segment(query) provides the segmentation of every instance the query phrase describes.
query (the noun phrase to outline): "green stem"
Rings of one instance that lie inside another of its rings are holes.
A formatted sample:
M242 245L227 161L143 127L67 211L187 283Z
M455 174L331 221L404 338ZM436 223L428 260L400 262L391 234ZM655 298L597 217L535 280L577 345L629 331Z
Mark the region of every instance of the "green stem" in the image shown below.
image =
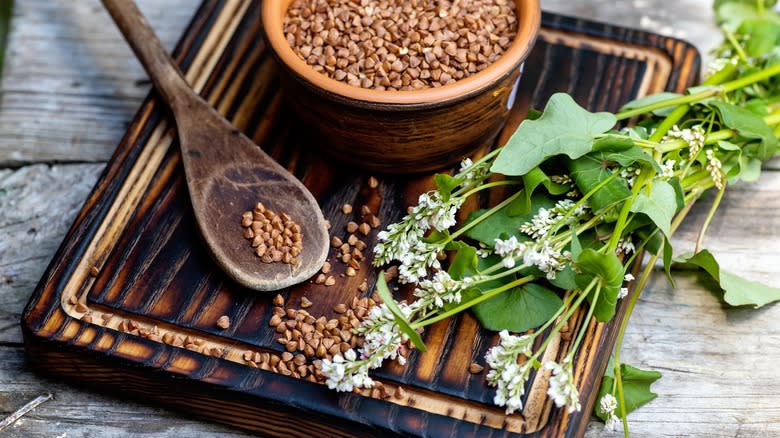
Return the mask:
M698 253L700 251L704 238L707 229L722 199L726 188L726 184L724 184L721 189L717 193L715 199L701 228L699 232L695 247L694 254Z
M499 181L494 181L489 183L483 184L477 187L472 189L464 194L462 194L458 191L452 194L454 196L466 198L480 191L499 186L517 185L521 184L521 181L505 180L501 180Z
M729 30L725 26L721 26L721 29L725 36L728 41L734 49L741 60L745 63L749 62L747 55L741 45L736 39L735 35Z
M462 227L454 233L447 239L442 243L445 244L450 242L467 231L472 228L486 219L491 215L500 210L509 204L524 192L520 190L515 193L500 203L495 206L491 208L483 214L476 218L472 221Z
M690 105L686 104L683 104L674 109L658 126L657 128L649 138L649 141L660 142L669 130L681 120L690 110Z
M593 299L588 307L588 311L586 315L585 319L583 319L582 326L573 345L570 349L570 351L567 355L570 360L578 348L583 338L593 314L595 307L601 291L601 285L599 282L596 286L596 289L594 293Z
M525 284L535 279L535 276L530 275L521 278L485 293L480 296L436 316L410 324L410 326L414 329L422 328L448 318L473 306L489 299L515 287Z
M618 121L627 119L657 110L680 105L688 104L700 101L716 96L737 90L772 77L780 73L780 64L775 64L764 69L729 82L691 94L672 98L617 113L616 118Z
M563 316L561 316L549 335L540 346L534 355L529 359L535 359L541 352L545 351L556 334L559 333L564 324L567 323L573 314L580 306L597 282L597 279L593 279L589 284L579 295L577 299L571 307L566 312ZM551 318L552 320L556 318Z

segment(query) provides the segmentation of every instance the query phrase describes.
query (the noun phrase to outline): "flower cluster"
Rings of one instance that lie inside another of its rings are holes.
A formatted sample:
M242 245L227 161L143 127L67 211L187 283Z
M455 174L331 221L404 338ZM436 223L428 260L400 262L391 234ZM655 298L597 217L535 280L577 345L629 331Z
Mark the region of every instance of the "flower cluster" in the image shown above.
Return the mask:
M490 175L490 167L492 163L491 161L485 161L480 163L474 164L470 158L466 158L462 160L459 171L459 174L463 181L460 186L463 188L471 188L482 184Z
M379 243L374 247L374 265L378 266L397 260L401 262L399 269L399 280L404 283L413 283L426 276L430 268L439 269L440 265L437 258L442 249L439 245L428 244L422 239L429 229L444 231L456 223L455 214L464 201L464 198L453 197L446 201L437 190L420 195L418 203L400 222L392 224L378 234Z
M368 375L369 370L379 368L386 359L395 360L401 365L406 364L406 358L403 353L404 345L408 340L408 336L402 333L395 321L394 316L385 303L371 308L368 316L354 332L364 337L364 342L358 353L351 349L347 350L343 355L335 355L332 360L323 359L321 372L326 378L326 383L329 388L345 392L351 391L355 388L371 388L374 382ZM399 307L404 316L408 318L418 310L416 306L399 303Z
M528 335L518 336L510 335L506 329L499 333L500 340L499 344L493 347L486 353L485 360L491 369L487 375L488 384L497 388L494 398L494 403L499 406L505 406L507 415L523 408L522 398L525 393L525 385L533 367L530 359L519 365L519 359L521 355L528 357L532 354L532 343L534 338Z
M587 213L588 207L586 203L576 205L571 199L565 199L557 202L552 209L540 208L530 221L525 223L520 226L519 230L524 233L535 239L540 239L545 237L553 227L559 224L565 217L570 220L574 220L582 217Z
M618 404L616 398L611 394L607 392L600 400L599 404L600 410L608 416L605 422L605 430L613 431L619 420L615 412Z
M720 160L716 157L713 149L707 149L705 154L707 160L706 169L709 173L717 189L722 189L724 185L724 177L722 169L722 164Z
M669 159L660 165L661 169L661 178L668 179L674 177L675 169L677 163L675 160Z
M468 277L463 281L453 280L446 271L438 271L432 278L420 281L417 287L414 291L414 295L419 299L415 303L421 303L417 306L427 309L443 308L445 302L456 304L461 302L461 293L465 288L466 284L474 281L474 277Z
M516 264L516 260L522 259L523 265L528 267L535 266L545 273L547 278L551 280L556 278L556 273L564 269L567 263L571 261L571 254L567 251L562 252L554 248L548 241L542 240L532 243L519 241L516 236L512 236L505 240L499 239L495 239L495 253L503 257L501 262L504 267L508 269L513 268Z
M689 159L694 160L704 146L705 140L705 129L700 125L695 125L691 128L681 129L676 124L668 132L661 142L665 142L679 139L684 141L688 145L689 151Z
M579 394L574 382L571 357L567 357L561 365L553 361L546 361L544 365L544 369L552 371L552 376L549 381L548 394L555 403L557 407L567 406L569 412L580 411L581 407L579 398Z

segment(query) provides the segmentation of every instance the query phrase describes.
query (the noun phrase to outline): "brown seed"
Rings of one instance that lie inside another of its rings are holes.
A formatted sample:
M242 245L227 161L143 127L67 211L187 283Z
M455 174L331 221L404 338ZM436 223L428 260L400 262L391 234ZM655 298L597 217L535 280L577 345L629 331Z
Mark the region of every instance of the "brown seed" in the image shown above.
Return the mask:
M300 306L305 309L310 307L314 304L305 296L301 298L301 301Z
M359 286L358 285L358 290L360 290L362 292L366 292L368 288L368 285L366 280L363 280Z
M345 274L349 277L354 277L356 274L356 272L354 268L350 266L346 268Z
M227 315L223 315L218 318L218 319L216 323L217 327L224 330L230 327L230 320L228 316Z
M385 282L389 282L393 280L397 277L398 273L398 267L396 266L391 266L384 272Z
M355 234L350 234L347 240L347 242L350 246L355 245L358 240L357 236L353 235Z
M102 321L103 319L104 324L109 322L113 317L114 315L111 313L103 313L101 316Z
M89 275L92 277L97 277L99 273L100 272L98 267L97 266L93 266L90 268Z
M281 323L281 319L279 315L277 314L273 314L269 321L269 325L272 327L276 327L280 325Z
M336 236L333 236L331 240L331 245L334 247L338 247L342 246L342 242L341 239Z
M352 211L352 206L349 204L344 204L341 209L343 214L350 214Z
M393 397L400 400L405 399L407 395L405 390L400 386L398 386L395 391L393 395Z
M379 181L374 176L370 176L368 180L368 186L373 189L373 188L377 188L379 184Z
M81 320L85 322L86 323L92 323L93 321L93 319L91 315L87 314L81 317Z
M321 284L325 283L326 279L326 278L325 274L322 274L322 273L318 275L317 276L314 281L316 285L317 284Z
M280 306L280 307L284 305L284 298L279 294L278 294L274 297L273 304L276 306Z
M348 222L345 228L348 233L354 233L358 228L358 224L353 221L349 221L351 222Z
M327 286L333 286L335 283L335 278L332 276L328 276L325 280L324 285Z
M371 227L375 229L380 227L381 226L381 222L377 216L372 215L372 216L369 217L369 221L368 222Z
M341 261L346 264L350 262L352 256L350 255L352 254L343 254L341 257Z
M324 274L328 274L331 270L331 263L326 261L323 265L321 269L321 272Z
M347 311L347 307L346 304L342 303L339 303L334 307L334 311L337 313L342 314L346 312Z
M469 372L473 374L477 374L483 371L484 367L481 365L477 363L471 363L469 367Z
M75 307L75 310L80 313L84 313L88 311L88 307L84 304L80 302L78 302ZM133 328L137 328L137 325L136 327Z

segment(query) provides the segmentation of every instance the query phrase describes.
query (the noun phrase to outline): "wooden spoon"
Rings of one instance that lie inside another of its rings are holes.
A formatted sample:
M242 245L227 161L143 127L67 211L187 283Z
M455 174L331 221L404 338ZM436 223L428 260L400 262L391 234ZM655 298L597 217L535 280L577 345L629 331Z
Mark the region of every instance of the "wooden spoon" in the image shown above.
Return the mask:
M171 108L178 128L178 135L188 188L198 228L214 261L231 277L244 286L261 291L277 290L303 281L317 272L325 261L329 245L324 219L318 204L310 192L293 176L232 125L191 89L133 1L129 0L103 0L103 3L150 76L158 92ZM243 235L241 224L242 213L251 209L259 201L277 214L286 213L301 227L303 238L303 249L295 265L280 262L263 263Z

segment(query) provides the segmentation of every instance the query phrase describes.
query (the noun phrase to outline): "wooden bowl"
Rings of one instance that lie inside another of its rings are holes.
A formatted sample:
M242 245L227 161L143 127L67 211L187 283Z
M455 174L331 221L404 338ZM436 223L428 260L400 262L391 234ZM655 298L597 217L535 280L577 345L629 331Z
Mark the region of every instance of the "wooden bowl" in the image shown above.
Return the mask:
M282 68L282 86L301 123L300 131L313 131L322 144L323 150L341 160L367 170L389 173L416 173L438 169L462 159L474 150L491 142L499 131L511 106L520 77L524 60L531 50L539 30L541 14L538 0L515 0L518 23L517 36L506 52L483 71L445 86L411 91L387 91L359 88L330 78L314 70L297 56L286 40L283 31L283 22L287 9L293 0L264 0L261 9L263 30L274 55Z

